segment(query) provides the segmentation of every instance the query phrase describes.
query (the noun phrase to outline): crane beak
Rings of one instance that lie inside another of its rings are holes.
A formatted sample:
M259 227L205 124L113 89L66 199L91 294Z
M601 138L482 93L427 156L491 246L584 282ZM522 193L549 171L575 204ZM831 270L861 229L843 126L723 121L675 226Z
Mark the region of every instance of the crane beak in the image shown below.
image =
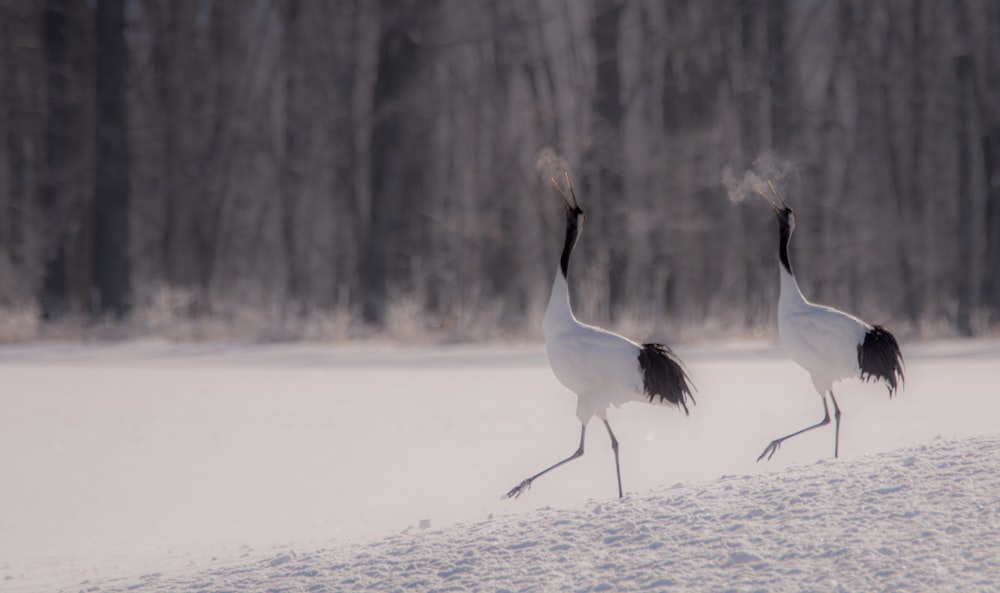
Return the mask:
M560 184L555 178L551 178L552 183L558 192L563 201L568 222L573 220L573 224L580 222L581 224L586 222L586 216L581 208L580 208L573 189L568 172L565 172L565 179L569 195L563 190ZM576 216L581 216L582 218L578 220Z
M784 200L771 181L768 181L769 188L774 197L777 201L758 189L755 188L753 191L768 203L779 217L784 217L784 214L788 207Z
M555 177L551 178L551 182L556 189L562 199L567 210L573 211L580 207L579 206L573 190L568 172L565 172L565 178L569 194L569 195L563 190L560 184Z

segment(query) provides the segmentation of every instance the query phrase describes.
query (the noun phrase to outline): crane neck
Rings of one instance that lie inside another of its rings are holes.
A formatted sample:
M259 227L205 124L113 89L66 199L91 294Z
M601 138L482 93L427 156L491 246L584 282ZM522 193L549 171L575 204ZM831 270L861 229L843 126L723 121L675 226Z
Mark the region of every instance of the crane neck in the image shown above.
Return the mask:
M543 331L547 339L558 334L563 330L578 323L572 311L566 278L560 270L556 272L549 300L543 320Z
M787 307L807 303L798 285L791 266L788 250L792 229L786 217L780 221L779 240L779 260L780 284L779 307Z
M570 259L579 235L579 225L575 216L567 217L567 225L563 251L560 260L560 269L556 272L551 291L550 298L543 320L543 329L546 336L551 336L558 332L561 327L565 327L577 323L573 314L569 298L568 283L568 270Z
M564 245L560 260L560 269L564 280L568 278L568 270L569 262L576 244L580 231L580 227L579 223L574 215L567 217L567 224Z
M783 308L792 307L803 304L807 302L800 289L795 278L784 265L780 265L780 277L779 309Z
M779 261L784 271L793 276L794 275L790 262L788 248L792 232L792 228L787 219L787 218L781 220L779 228Z

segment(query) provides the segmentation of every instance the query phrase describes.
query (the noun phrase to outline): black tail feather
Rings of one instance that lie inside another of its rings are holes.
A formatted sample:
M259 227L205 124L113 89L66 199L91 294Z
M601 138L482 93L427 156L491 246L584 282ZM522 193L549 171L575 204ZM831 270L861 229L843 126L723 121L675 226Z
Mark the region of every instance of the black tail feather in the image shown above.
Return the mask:
M858 360L861 373L861 379L865 381L882 380L886 382L890 398L895 394L898 384L904 383L904 375L903 370L904 364L902 355L895 337L883 327L877 325L868 331L862 344L858 345Z
M644 384L644 391L652 403L657 395L660 402L668 402L684 409L685 414L689 414L687 403L688 399L695 403L689 378L680 360L669 347L657 343L647 343L642 346L639 355L639 363L642 371Z

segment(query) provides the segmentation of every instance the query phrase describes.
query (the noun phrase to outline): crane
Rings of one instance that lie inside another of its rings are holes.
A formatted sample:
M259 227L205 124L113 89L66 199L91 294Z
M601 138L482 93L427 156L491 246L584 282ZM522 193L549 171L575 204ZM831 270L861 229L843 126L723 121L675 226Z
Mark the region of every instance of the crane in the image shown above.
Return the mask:
M772 183L768 182L773 199L759 189L754 191L771 206L777 217L779 228L779 256L780 290L778 306L778 325L782 347L790 358L810 374L814 387L821 397L824 409L824 418L815 424L771 441L756 460L771 459L785 440L829 424L830 416L827 398L833 407L835 424L834 457L839 457L839 439L841 412L832 388L835 381L857 377L865 381L883 381L891 398L895 395L897 388L904 380L904 361L896 338L883 326L869 324L854 316L830 307L811 303L802 295L793 272L788 253L789 242L797 221L797 213L788 207Z
M607 330L579 322L573 314L568 291L568 271L570 259L586 218L576 198L567 172L565 191L553 177L552 182L561 197L565 212L566 230L559 268L556 272L543 322L547 353L551 368L559 381L577 395L577 417L581 424L579 446L570 456L523 480L501 498L517 498L539 477L583 455L587 424L595 415L601 419L609 435L614 454L619 498L623 496L619 455L619 444L607 418L607 409L632 401L664 402L682 408L688 414L688 398L694 403L688 376L680 360L669 347L656 343L639 344Z

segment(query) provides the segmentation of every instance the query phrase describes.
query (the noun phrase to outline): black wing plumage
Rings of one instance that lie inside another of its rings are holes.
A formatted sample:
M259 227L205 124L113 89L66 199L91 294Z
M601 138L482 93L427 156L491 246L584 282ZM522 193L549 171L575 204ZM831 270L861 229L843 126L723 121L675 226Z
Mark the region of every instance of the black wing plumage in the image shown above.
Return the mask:
M657 395L661 403L665 401L683 408L686 414L689 414L687 403L688 399L695 403L689 378L680 361L671 349L662 344L654 343L648 343L642 345L639 355L639 363L642 371L645 393L652 403Z

